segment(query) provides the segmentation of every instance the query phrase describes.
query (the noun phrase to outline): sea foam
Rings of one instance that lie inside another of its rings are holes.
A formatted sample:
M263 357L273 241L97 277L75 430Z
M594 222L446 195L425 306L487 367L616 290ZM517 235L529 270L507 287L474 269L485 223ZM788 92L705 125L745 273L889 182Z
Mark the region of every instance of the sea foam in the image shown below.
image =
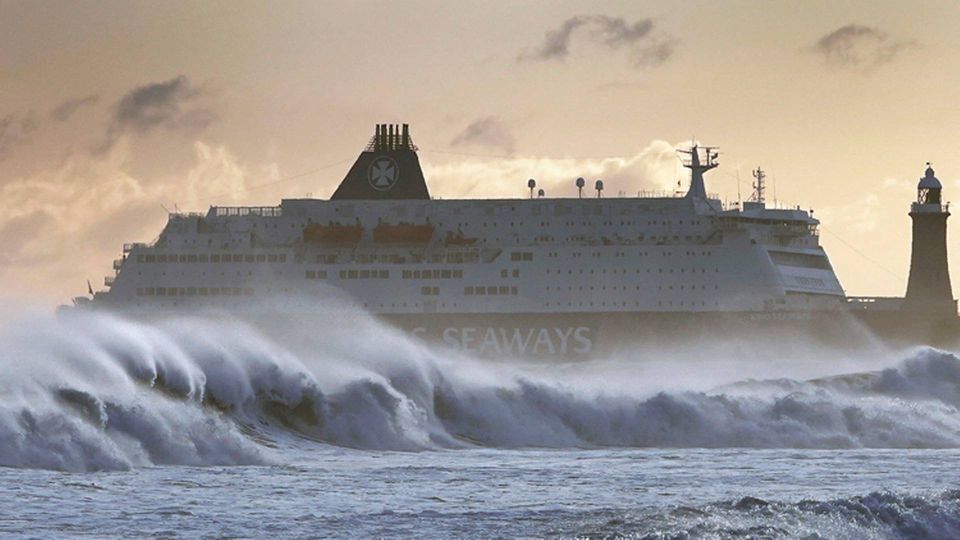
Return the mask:
M813 379L735 380L703 390L703 380L652 385L640 356L558 365L486 362L426 346L369 319L350 331L304 332L293 346L264 334L245 322L184 316L146 324L108 315L78 313L63 317L33 317L7 325L0 334L0 465L78 471L123 469L148 465L240 465L284 462L283 445L292 437L310 442L369 450L416 451L443 448L499 447L591 448L596 447L937 448L960 446L960 359L950 353L927 348L911 351L888 367Z

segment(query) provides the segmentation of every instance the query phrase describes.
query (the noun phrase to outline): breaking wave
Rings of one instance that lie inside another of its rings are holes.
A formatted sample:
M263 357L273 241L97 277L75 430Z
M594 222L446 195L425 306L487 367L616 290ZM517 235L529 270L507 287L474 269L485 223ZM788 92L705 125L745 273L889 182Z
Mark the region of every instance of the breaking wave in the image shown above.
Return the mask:
M592 363L527 369L515 363L484 363L429 348L368 320L346 334L337 329L301 334L298 340L283 339L284 346L242 322L181 318L146 324L103 315L73 314L69 317L29 319L4 327L0 339L0 466L69 470L111 470L162 464L211 465L260 464L281 462L283 445L294 439L369 450L406 450L480 447L587 447L929 448L960 447L960 359L951 353L920 348L886 369L814 379L743 380L708 390L691 390L692 386L656 390L656 385L623 383L643 375L629 359L602 369ZM617 372L624 365L634 365L634 371Z
M556 530L552 534L582 538L805 538L811 539L830 538L894 538L917 539L960 537L960 491L950 490L926 496L889 492L877 492L850 497L822 500L808 499L795 502L770 501L750 496L697 507L681 506L668 509L640 510L635 513L597 511L594 515L576 520L582 522L572 530Z

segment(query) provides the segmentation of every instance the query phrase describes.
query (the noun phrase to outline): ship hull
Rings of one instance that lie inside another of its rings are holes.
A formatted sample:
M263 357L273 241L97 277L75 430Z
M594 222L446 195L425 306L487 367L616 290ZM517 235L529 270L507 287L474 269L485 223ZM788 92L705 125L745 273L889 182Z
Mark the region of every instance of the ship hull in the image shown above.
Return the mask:
M455 350L482 357L510 357L514 356L583 358L627 354L639 347L671 346L681 344L728 342L775 342L779 340L814 343L844 349L855 349L881 343L897 346L921 345L948 348L960 344L960 320L956 317L919 317L909 320L898 312L857 313L837 310L824 312L806 311L719 313L655 313L633 312L488 315L484 314L426 314L382 317L385 321L416 337Z
M296 333L318 327L351 333L359 328L370 337L380 324L393 328L417 340L471 356L502 359L525 358L586 359L629 354L639 348L725 343L806 343L851 350L883 344L893 346L930 346L944 348L960 346L960 317L945 315L908 314L898 311L852 311L846 310L804 311L708 312L607 312L498 314L475 313L372 314L355 311L281 311L262 307L226 313L185 309L174 311L118 311L120 315L149 320L155 320L188 315L239 318L266 332L292 342L297 339Z

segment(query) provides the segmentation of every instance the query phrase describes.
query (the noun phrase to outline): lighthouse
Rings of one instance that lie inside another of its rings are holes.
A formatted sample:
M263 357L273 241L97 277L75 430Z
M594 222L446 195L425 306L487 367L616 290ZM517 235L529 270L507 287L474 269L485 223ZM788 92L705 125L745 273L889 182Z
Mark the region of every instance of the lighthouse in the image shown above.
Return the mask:
M943 185L936 177L933 169L928 162L924 176L919 180L917 199L911 206L910 216L912 220L912 243L910 271L903 309L915 312L932 315L956 315L956 302L953 298L948 268L946 241L946 222L950 214L948 205L943 204L941 194Z

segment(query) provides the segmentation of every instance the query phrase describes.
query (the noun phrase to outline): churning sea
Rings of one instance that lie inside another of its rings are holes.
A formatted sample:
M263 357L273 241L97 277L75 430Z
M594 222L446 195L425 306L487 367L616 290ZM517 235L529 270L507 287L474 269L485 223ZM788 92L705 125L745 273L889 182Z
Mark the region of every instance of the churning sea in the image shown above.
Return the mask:
M97 314L64 317L24 316L2 325L0 343L0 537L56 538L960 538L960 359L950 351L875 345L859 351L833 351L802 343L690 343L671 348L628 350L614 357L560 364L478 360L427 347L368 320L363 327L298 330L299 338L268 336L241 322L183 317L146 324Z

